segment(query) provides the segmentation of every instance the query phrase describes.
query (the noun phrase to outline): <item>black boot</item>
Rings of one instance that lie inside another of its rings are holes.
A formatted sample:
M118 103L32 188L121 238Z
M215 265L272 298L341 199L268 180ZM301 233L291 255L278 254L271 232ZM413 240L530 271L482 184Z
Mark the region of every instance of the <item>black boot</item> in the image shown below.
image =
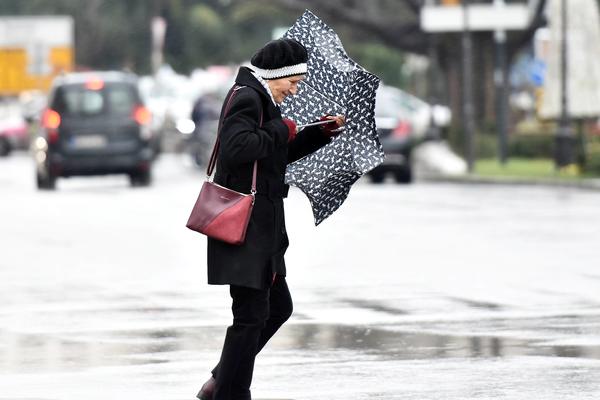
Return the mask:
M211 376L203 385L196 397L201 400L212 400L215 387L215 381L214 377Z

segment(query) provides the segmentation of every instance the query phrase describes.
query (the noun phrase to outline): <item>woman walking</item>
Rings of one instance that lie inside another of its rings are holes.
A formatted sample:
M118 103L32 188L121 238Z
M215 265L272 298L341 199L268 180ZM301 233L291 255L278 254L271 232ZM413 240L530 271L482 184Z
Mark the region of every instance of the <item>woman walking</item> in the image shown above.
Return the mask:
M344 116L323 116L322 120L330 119L332 123L309 127L297 132L296 124L292 120L282 118L279 106L287 96L295 95L307 71L307 53L303 45L293 39L280 39L269 42L252 57L250 68L240 67L234 86L228 94L221 112L220 146L215 177L215 183L242 192L248 192L251 186L253 165L257 160L257 193L244 244L238 246L208 238L208 284L229 284L232 301L233 324L228 328L219 362L197 396L200 400L249 400L255 357L274 334L292 314L292 301L285 277L286 273L284 254L288 246L288 238L285 226L283 199L287 197L288 187L283 181L287 164L299 159L329 143L344 123Z

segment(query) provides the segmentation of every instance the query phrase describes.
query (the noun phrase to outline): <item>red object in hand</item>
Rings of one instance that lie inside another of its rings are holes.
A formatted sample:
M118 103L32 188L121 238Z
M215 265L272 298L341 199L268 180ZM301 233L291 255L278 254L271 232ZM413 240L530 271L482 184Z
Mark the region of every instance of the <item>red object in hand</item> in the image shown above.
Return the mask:
M326 121L330 119L331 123L324 124L320 126L321 130L326 136L330 138L335 136L341 132L335 132L335 130L339 128L335 120L329 118L328 119L329 115L325 115L320 118L320 121Z
M288 143L294 140L296 136L297 132L297 126L295 122L289 119L285 118L282 120L287 127L288 129Z

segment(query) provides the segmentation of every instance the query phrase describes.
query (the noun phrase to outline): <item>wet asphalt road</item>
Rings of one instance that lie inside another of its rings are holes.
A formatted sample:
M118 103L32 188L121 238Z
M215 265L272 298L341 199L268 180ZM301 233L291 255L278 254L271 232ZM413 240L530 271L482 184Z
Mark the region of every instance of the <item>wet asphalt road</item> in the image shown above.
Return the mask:
M340 210L317 228L313 226L307 198L295 190L285 202L292 245L287 256L289 284L295 301L295 314L258 358L253 388L255 398L332 399L558 399L600 399L600 193L560 188L428 184L375 186L359 181ZM147 400L192 399L218 357L229 316L227 288L205 286L204 239L183 227L204 176L179 157L165 155L157 165L155 186L131 190L125 177L77 178L59 181L55 194L35 191L32 164L23 153L0 160L0 400L142 399Z

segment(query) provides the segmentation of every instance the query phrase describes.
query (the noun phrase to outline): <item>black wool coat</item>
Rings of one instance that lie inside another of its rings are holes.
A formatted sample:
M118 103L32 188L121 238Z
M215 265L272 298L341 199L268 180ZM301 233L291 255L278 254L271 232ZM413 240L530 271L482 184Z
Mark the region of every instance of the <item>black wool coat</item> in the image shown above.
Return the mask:
M283 123L279 107L274 105L267 91L247 67L241 67L236 78L236 85L240 86L231 101L229 111L223 116L227 102L233 91L229 92L221 111L220 145L214 181L223 186L248 194L251 188L253 163L258 159L257 194L247 231L246 240L242 245L234 245L208 238L208 283L236 285L260 289L271 286L274 274L286 275L284 255L289 243L285 225L283 200L289 188L283 181L287 164L304 157L330 142L318 127L308 127L299 132L295 140L288 144L288 127Z

